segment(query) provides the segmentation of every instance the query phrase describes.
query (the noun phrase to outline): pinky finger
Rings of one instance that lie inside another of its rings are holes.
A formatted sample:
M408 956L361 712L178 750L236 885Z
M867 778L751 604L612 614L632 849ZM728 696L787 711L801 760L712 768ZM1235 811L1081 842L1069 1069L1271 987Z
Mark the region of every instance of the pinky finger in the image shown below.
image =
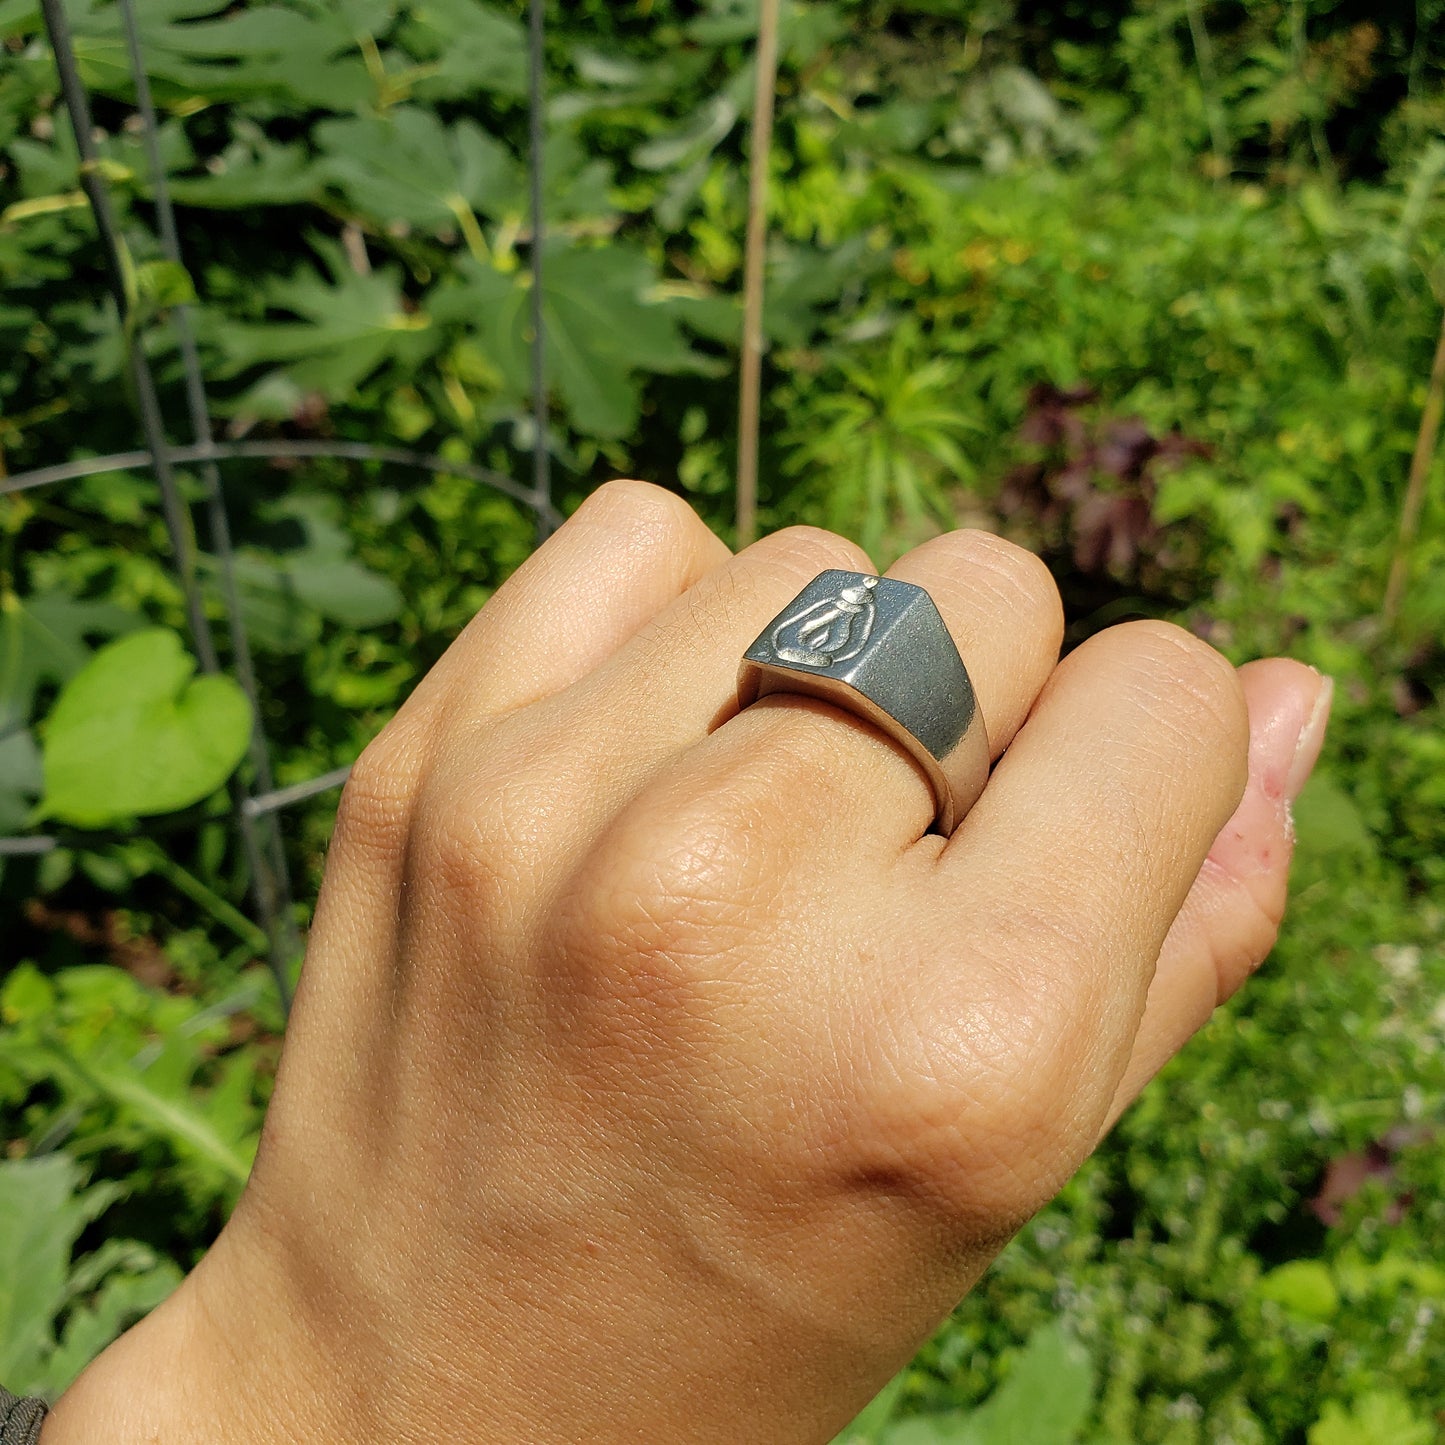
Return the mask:
M1285 907L1293 837L1289 808L1317 759L1324 736L1333 690L1331 680L1298 662L1275 658L1245 664L1239 671L1250 720L1249 775L1245 793L1233 817L1220 832L1163 945L1129 1063L1110 1110L1108 1128L1148 1082L1208 1019L1216 1007L1239 989L1274 946Z

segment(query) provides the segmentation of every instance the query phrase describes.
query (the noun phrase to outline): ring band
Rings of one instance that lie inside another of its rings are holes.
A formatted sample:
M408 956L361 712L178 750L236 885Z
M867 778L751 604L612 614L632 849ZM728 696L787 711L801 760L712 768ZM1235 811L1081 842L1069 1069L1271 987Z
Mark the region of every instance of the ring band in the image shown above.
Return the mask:
M832 569L822 572L798 594L743 654L737 682L739 710L771 692L792 693L815 697L843 707L880 728L909 752L929 777L936 803L934 826L947 837L981 794L989 776L990 750L984 720L964 663L935 603L925 588L894 579Z

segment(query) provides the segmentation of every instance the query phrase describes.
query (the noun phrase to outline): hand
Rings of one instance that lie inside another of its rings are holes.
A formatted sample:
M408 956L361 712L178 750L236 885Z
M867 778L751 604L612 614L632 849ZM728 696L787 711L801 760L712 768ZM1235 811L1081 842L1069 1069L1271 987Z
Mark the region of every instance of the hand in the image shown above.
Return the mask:
M1153 621L1109 628L1059 662L1061 602L1045 567L1031 554L982 532L956 532L917 547L889 571L932 592L972 673L999 766L952 840L927 833L934 803L923 775L897 746L846 712L796 697L770 697L735 716L733 685L741 650L817 571L873 568L859 548L822 530L787 529L732 556L680 499L642 483L616 483L601 490L501 588L360 761L345 794L283 1064L252 1182L220 1242L175 1297L98 1361L56 1408L44 1445L107 1441L826 1442L900 1366L1024 1220L1057 1190L1132 1096L1267 954L1284 906L1292 798L1318 753L1330 688L1313 670L1278 658L1237 669L1190 633Z

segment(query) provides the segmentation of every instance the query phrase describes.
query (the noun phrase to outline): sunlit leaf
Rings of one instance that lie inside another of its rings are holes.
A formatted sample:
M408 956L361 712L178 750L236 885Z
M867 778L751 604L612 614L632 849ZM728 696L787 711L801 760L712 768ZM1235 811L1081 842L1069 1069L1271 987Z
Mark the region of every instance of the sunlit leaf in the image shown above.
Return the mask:
M225 676L194 677L196 665L173 632L148 628L105 646L68 681L45 722L43 738L44 790L38 815L83 827L97 827L139 816L169 812L199 802L223 784L245 753L252 727L251 707L237 683Z

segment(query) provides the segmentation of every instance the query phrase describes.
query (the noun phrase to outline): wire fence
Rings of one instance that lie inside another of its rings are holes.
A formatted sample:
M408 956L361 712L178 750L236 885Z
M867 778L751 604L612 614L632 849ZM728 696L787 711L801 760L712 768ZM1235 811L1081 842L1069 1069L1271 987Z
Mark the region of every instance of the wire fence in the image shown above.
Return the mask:
M174 305L167 316L180 355L189 443L173 443L150 364L137 338L125 347L143 444L142 449L62 463L0 479L0 495L18 493L119 469L148 467L159 483L165 526L184 598L188 630L202 672L221 673L222 662L199 577L196 520L214 558L230 669L248 698L253 720L247 769L238 770L230 782L231 811L249 872L252 908L267 940L267 960L285 1007L289 1008L292 977L301 952L280 818L285 809L343 784L350 769L340 768L283 788L275 784L259 689L237 587L236 556L221 484L220 464L233 459L337 458L441 472L489 486L532 511L538 544L563 520L552 498L541 269L545 235L543 184L545 16L543 0L530 0L528 35L533 464L530 487L497 471L403 448L338 441L217 441L213 434L205 377L188 306ZM126 282L126 245L98 153L90 106L62 0L41 0L42 13L80 160L80 182L95 221L105 257L109 289L124 327L132 304ZM134 0L116 0L143 134L157 233L166 260L184 265ZM72 841L65 833L0 838L0 856L41 856ZM176 468L193 466L200 479L200 502L194 508L183 492ZM73 840L94 843L95 834Z

